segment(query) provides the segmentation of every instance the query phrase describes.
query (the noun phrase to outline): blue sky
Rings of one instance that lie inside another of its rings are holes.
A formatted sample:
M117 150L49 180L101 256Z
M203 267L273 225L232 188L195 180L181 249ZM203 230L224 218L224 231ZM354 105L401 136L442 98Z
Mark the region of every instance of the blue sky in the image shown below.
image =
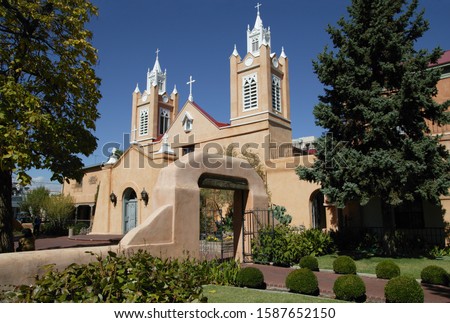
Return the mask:
M87 166L107 160L105 148L110 142L119 143L123 147L123 136L130 132L132 94L138 82L141 90L145 89L147 68L152 68L155 60L155 51L159 48L159 59L162 69L167 69L167 89L170 93L176 84L180 97L180 109L189 96L189 87L186 83L191 74L196 81L193 87L194 101L218 120L224 122L229 122L229 59L235 44L241 57L246 55L246 35L247 25L253 27L256 16L256 0L109 0L92 0L99 9L99 16L93 18L88 26L94 33L93 44L98 49L99 63L96 69L98 76L102 79L101 92L103 97L98 107L101 116L97 123L98 149L90 156L83 159ZM315 125L312 111L323 88L312 69L312 62L330 41L325 29L328 24L335 25L338 19L345 15L349 0L259 0L261 17L265 27L271 26L271 50L279 55L283 45L289 61L293 138L313 135L318 137L323 131ZM425 17L430 21L430 30L417 42L417 48L431 49L438 46L445 50L450 49L450 0L420 0L421 8L426 8ZM35 184L48 183L51 175L45 171L31 171Z

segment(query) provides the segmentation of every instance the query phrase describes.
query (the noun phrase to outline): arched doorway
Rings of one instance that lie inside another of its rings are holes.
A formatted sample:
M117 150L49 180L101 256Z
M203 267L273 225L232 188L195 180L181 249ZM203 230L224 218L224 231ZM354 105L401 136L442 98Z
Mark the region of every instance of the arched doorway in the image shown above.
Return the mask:
M223 260L227 258L234 258L238 251L235 242L239 240L237 236L241 233L243 214L243 208L242 204L248 193L249 188L248 181L244 178L207 173L203 173L198 180L198 186L204 192L208 190L208 196L201 196L201 200L208 199L215 205L215 209L207 207L206 209L200 208L200 214L199 218L200 222L200 259L206 259L219 258ZM222 208L221 201L225 204L228 210L227 212Z
M311 226L312 228L321 229L326 229L326 213L324 205L324 196L322 192L319 191L321 190L317 190L311 194Z
M123 194L123 233L125 234L135 227L137 223L137 195L135 191L131 188L127 188Z

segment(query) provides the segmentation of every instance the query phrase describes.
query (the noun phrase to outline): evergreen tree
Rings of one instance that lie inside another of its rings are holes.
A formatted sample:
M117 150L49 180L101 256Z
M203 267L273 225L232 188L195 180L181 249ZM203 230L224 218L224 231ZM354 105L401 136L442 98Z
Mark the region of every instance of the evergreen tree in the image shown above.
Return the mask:
M415 42L430 28L423 11L418 12L418 0L352 0L347 19L341 17L336 27L329 26L327 30L334 45L334 49L325 48L314 63L314 70L325 87L325 91L314 111L316 124L328 130L317 142L317 158L311 168L299 167L297 173L301 179L321 184L323 192L329 201L341 208L349 201L354 200L364 205L373 197L378 197L388 205L396 205L419 198L440 204L439 195L447 195L450 184L450 172L449 153L439 142L439 137L431 135L426 122L442 125L449 121L445 112L450 103L438 104L432 99L437 93L436 85L440 77L440 70L429 68L429 64L437 61L443 52L438 48L430 51L415 49Z

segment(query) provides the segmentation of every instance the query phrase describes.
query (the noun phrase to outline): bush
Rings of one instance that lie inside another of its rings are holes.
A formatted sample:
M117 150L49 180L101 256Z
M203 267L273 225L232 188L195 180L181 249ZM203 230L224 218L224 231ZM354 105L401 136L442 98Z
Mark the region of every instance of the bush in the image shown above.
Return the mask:
M390 260L384 260L377 264L376 269L376 274L377 278L386 279L390 279L395 277L400 276L400 267L392 261Z
M312 256L306 256L302 257L299 264L301 268L307 268L313 271L319 271L318 261L316 257Z
M310 295L318 296L319 294L318 280L314 273L310 269L306 268L300 268L302 269L297 269L289 273L289 274L286 278L285 282L286 286L291 292L303 294Z
M232 286L236 285L236 278L238 273L240 269L240 263L234 260L223 261L219 260L213 260L211 261L203 262L210 268L206 271L208 272L207 279L207 283L211 284Z
M320 256L332 253L335 249L335 244L329 233L323 231L319 229L307 229L302 232L302 240L303 244L302 248L305 250L305 254L309 255L313 254L317 256Z
M349 274L342 276L338 277L335 282L333 287L333 291L335 294L337 299L342 300L349 301L364 302L366 299L366 289L364 281L358 276L353 274Z
M385 297L387 303L424 303L424 294L423 290L420 285L413 277L407 276L399 276L389 280L385 287Z
M447 286L449 283L449 277L446 271L446 270L441 267L433 265L431 265L426 267L421 271L421 275L422 283L425 283L437 285L442 285Z
M351 257L347 256L339 256L334 260L333 265L333 269L335 273L342 274L356 274L356 265L354 261Z
M241 269L238 273L236 278L236 282L237 286L241 287L245 287L259 289L263 289L265 288L264 277L263 273L258 268L252 267L246 267Z
M83 222L79 222L73 226L73 234L75 235L86 234L89 227L89 223Z
M276 225L274 228L268 227L259 230L257 238L252 240L253 260L257 263L267 263L271 262L277 265L283 265L288 266L299 263L300 259L305 256L313 254L318 256L327 254L334 251L334 242L328 234L317 229L312 229L306 230L303 228L294 227L283 225Z
M287 253L288 240L292 240L296 237L293 233L293 228L283 225L278 225L273 228L270 226L259 230L257 238L252 240L252 247L253 259L255 263L268 263L272 262L276 264L285 264L289 265L291 260L296 258L300 259L300 257L297 253L297 249L292 249Z
M127 256L109 252L106 257L96 256L97 261L81 265L73 264L62 271L54 270L52 266L47 267L47 272L32 285L20 285L15 291L6 293L7 301L18 302L135 302L141 303L148 302L168 303L202 301L206 300L202 293L202 285L211 283L218 284L234 284L239 264L234 261L219 263L215 261L201 261L189 259L183 260L172 260L156 258L145 252L140 251Z

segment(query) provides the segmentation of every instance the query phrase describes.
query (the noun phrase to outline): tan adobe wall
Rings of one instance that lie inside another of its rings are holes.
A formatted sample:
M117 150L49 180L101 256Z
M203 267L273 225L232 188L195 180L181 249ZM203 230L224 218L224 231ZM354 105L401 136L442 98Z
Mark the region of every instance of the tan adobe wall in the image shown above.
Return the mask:
M102 185L100 184L105 181L106 177L106 173L99 167L91 170L87 170L82 179L80 183L74 180L69 180L70 183L64 182L62 191L64 195L68 195L72 196L76 205L85 204L91 204L95 203L96 196L98 187Z
M311 210L311 199L314 192L319 189L319 185L300 180L298 176L295 172L296 167L303 165L310 165L313 161L313 156L296 157L282 158L269 161L274 164L267 168L267 181L269 194L271 203L286 207L288 213L293 217L292 224L296 226L303 225L307 228L310 228L312 219Z

